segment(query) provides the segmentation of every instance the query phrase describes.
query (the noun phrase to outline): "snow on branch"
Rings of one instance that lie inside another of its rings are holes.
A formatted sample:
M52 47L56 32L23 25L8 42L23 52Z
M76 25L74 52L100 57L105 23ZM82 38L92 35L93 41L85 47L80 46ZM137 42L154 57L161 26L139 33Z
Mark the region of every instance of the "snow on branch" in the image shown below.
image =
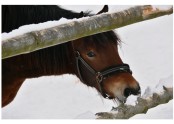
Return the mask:
M117 107L115 108L113 107L111 111L112 112L101 112L96 114L98 120L99 119L127 119L137 114L146 113L149 109L168 102L172 99L173 99L173 86L172 88L168 88L164 86L163 87L163 92L161 93L153 93L153 95L146 98L138 97L135 106L131 105L121 104Z
M17 55L31 52L48 47L63 43L83 37L111 30L117 28L118 28L135 23L146 20L173 13L173 8L166 10L155 9L151 6L149 5L145 5L147 6L137 6L123 11L112 13L105 13L100 15L96 15L89 18L81 19L64 24L59 25L54 27L45 29L38 31L34 31L18 36L8 39L2 41L2 59L3 59Z

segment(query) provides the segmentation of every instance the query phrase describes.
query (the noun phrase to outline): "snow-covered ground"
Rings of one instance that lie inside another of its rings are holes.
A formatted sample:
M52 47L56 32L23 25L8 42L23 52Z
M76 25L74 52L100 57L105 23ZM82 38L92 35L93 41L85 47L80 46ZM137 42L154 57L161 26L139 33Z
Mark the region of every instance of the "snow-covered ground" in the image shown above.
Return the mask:
M86 86L81 83L78 78L72 75L65 74L67 75L58 76L44 77L26 80L19 91L14 101L10 104L2 109L2 118L6 119L9 118L52 118L56 119L60 118L77 119L81 118L94 119L97 112L110 111L112 106L116 106L112 101L105 99L101 98L98 94L95 89ZM146 21L127 26L116 30L118 34L119 34L123 42L121 47L119 50L122 60L126 63L128 63L133 71L133 75L139 82L143 93L146 88L149 87L155 88L159 83L173 84L173 44L173 15L168 15L170 16L165 16L151 20ZM169 103L161 105L150 110L145 114L136 115L131 119L144 119L148 118L155 119L173 118L173 99ZM87 10L94 10L94 13L98 12L103 6L63 6L63 7L74 10L78 11ZM110 6L112 12L119 9L127 8L129 6Z

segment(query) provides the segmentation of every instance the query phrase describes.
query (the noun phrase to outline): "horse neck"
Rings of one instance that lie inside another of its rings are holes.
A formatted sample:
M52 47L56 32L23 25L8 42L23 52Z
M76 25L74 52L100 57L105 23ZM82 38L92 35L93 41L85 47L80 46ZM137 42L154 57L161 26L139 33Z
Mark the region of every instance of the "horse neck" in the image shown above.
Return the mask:
M36 51L25 56L24 54L23 57L23 61L25 61L24 66L23 64L24 72L25 74L26 72L26 76L30 78L42 76L58 75L65 74L74 74L75 72L74 64L75 60L71 45L71 43L67 43L63 44L55 46L41 50Z
M55 5L29 5L25 6L13 5L7 5L9 6L3 5L2 8L2 32L9 32L13 30L18 28L23 25L34 24L32 23L36 24L45 22L54 20L58 20L62 18L62 17L64 18L71 19L75 18L79 18L79 13L78 13L63 9Z

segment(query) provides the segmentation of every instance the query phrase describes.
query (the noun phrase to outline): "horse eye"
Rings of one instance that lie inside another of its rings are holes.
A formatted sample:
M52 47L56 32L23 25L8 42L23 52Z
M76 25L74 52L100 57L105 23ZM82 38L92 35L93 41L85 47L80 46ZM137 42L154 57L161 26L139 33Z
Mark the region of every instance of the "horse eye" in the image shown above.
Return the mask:
M92 51L91 51L87 53L88 57L94 57L95 55L96 54Z

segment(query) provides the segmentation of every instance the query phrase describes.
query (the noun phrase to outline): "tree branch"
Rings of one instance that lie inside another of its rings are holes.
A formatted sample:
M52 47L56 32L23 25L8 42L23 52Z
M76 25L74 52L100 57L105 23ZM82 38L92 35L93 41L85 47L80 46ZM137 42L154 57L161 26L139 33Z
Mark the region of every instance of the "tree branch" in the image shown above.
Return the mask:
M161 10L157 9L155 10L150 6L137 6L120 12L110 13L105 13L100 15L96 15L86 19L81 19L69 23L46 29L43 30L30 32L10 39L4 40L2 42L2 57L3 59L21 54L23 54L31 52L48 47L59 44L63 43L83 37L111 30L135 23L146 20L173 13L173 8L172 8L168 10Z
M111 112L101 112L96 114L98 120L99 119L127 119L137 114L144 113L145 113L149 110L148 109L158 106L158 105L166 103L172 99L173 99L173 88L167 88L163 86L164 92L160 93L162 94L153 93L153 95L152 96L145 99L140 97L137 98L137 104L135 106L122 104L117 107L112 109Z

